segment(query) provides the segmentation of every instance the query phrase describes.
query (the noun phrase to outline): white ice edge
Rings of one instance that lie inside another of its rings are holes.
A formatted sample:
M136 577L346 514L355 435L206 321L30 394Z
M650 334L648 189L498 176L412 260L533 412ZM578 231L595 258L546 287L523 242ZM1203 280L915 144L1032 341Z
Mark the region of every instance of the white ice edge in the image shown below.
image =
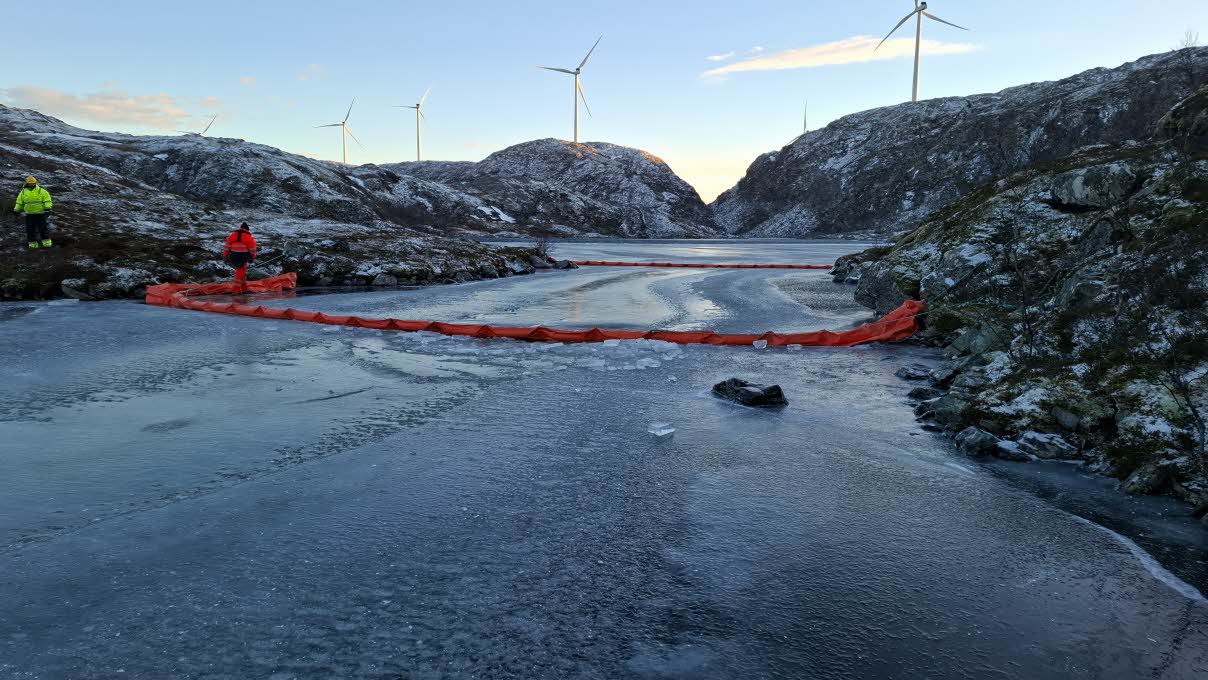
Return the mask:
M1208 602L1204 595L1194 586L1181 579L1162 566L1157 560L1132 540L1104 526L1077 515L1070 515L1077 520L1104 532L1129 551L1153 578L1190 600L1203 603Z

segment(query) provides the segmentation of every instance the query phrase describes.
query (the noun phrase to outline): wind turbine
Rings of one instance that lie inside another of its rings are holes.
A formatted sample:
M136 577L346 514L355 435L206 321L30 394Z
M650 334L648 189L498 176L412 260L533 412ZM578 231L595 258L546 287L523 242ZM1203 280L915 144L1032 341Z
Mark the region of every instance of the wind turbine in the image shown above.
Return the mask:
M316 128L339 127L342 129L342 158L343 164L347 165L347 138L350 137L360 146L362 145L353 134L347 125L348 120L355 101L354 97L344 118L341 122L337 123L316 126Z
M917 17L916 36L912 102L918 102L920 60L922 25L924 17L965 31L969 29L944 20L928 12L928 3L915 0L915 10L903 18L878 45L874 52L899 28L913 17Z
M431 90L430 86L416 105L410 106L397 106L394 108L404 108L416 110L416 121L417 161L422 161L422 123L426 121L426 117L422 111L424 102Z
M808 100L806 100L804 105L803 128L803 134L808 133Z
M579 138L579 115L578 108L579 100L582 99L583 104L590 117L591 114L590 109L586 101L580 81L580 75L585 65L596 47L602 39L601 35L579 65L573 70L560 68L539 66L537 68L569 74L574 77L574 142L578 144Z
M195 133L188 131L176 131L185 134L195 134L198 136L204 136L212 126L216 120L219 116L219 114L214 114L204 128L200 133Z

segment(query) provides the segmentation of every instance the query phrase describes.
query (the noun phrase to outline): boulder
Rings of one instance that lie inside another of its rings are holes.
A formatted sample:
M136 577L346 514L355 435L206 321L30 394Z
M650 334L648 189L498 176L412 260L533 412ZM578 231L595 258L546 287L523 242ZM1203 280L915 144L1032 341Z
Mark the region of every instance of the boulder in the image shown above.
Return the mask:
M968 401L953 394L947 394L931 402L924 402L930 405L934 418L943 425L954 426L960 423L969 405Z
M1019 462L1028 462L1033 458L1024 451L1017 442L1006 440L999 440L991 454L1000 459Z
M398 279L392 275L384 272L379 274L372 280L371 285L376 286L398 286Z
M903 380L916 381L921 381L929 379L931 375L931 368L920 364L914 364L901 367L895 371L895 376Z
M1027 431L1017 439L1018 446L1025 452L1045 460L1065 460L1077 457L1078 449L1056 434Z
M1050 191L1054 200L1063 206L1086 209L1101 209L1111 207L1118 204L1134 190L1138 183L1137 174L1123 161L1109 164L1079 169L1063 173L1053 178Z
M1159 461L1145 464L1133 471L1124 481L1121 486L1126 493L1137 495L1150 495L1162 493L1167 489L1171 481L1173 469L1169 465L1164 465Z
M900 306L909 298L886 263L878 262L864 267L863 271L854 294L855 300L860 304L873 309L879 314L887 314Z
M533 266L519 260L510 260L507 264L508 269L514 274L520 275L533 273L535 270Z
M86 280L77 278L63 279L60 285L61 290L64 295L70 298L85 301L97 299L88 292L88 284Z
M736 378L730 378L715 385L712 389L714 395L746 406L757 407L785 407L788 403L779 385L766 386L752 383Z
M935 399L943 395L943 392L937 388L925 386L919 386L912 389L907 395L909 399L920 401L927 401Z
M1059 425L1067 430L1073 431L1077 431L1082 423L1082 418L1078 415L1066 409L1054 406L1050 411L1050 414Z
M568 260L557 260L554 264L554 269L577 269L578 265Z
M958 448L970 455L977 456L984 456L993 454L1002 440L990 433L975 427L968 427L957 434L955 440Z
M531 266L535 269L551 269L553 266L547 258L535 254L529 256L528 261Z

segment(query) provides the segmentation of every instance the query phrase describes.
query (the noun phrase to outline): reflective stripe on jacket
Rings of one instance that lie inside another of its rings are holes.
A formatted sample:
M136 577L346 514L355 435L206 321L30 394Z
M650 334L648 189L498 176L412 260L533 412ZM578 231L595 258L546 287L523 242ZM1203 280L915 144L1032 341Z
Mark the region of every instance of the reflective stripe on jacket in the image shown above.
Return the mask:
M234 252L245 252L254 257L256 255L257 247L256 241L249 231L237 230L229 235L225 241L223 255L228 256Z
M18 195L14 208L14 212L30 214L41 214L51 210L53 206L52 198L49 192L42 187L38 186L31 190L23 188Z

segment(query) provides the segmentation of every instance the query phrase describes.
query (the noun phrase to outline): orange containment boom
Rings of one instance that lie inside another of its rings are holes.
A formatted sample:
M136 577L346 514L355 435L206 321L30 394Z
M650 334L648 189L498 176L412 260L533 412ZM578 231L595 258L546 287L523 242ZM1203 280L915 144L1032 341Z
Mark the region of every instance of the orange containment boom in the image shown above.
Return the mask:
M230 302L198 300L194 297L240 293L234 282L207 284L160 284L148 288L146 298L148 304L235 315L407 332L427 331L445 335L478 338L502 338L529 341L573 343L645 339L684 344L748 346L763 339L770 347L799 346L845 347L874 342L894 342L909 339L917 329L917 317L926 310L923 302L910 300L880 320L846 331L819 331L799 333L723 334L710 331L638 331L593 329L587 330L561 330L542 327L508 327L479 324L456 324L416 320L376 319ZM296 274L285 274L247 283L246 293L279 292L296 287Z
M598 261L587 261L573 261L574 264L581 266L639 267L689 268L740 269L787 269L810 270L832 270L832 265L786 264L725 264L701 263L642 262Z

